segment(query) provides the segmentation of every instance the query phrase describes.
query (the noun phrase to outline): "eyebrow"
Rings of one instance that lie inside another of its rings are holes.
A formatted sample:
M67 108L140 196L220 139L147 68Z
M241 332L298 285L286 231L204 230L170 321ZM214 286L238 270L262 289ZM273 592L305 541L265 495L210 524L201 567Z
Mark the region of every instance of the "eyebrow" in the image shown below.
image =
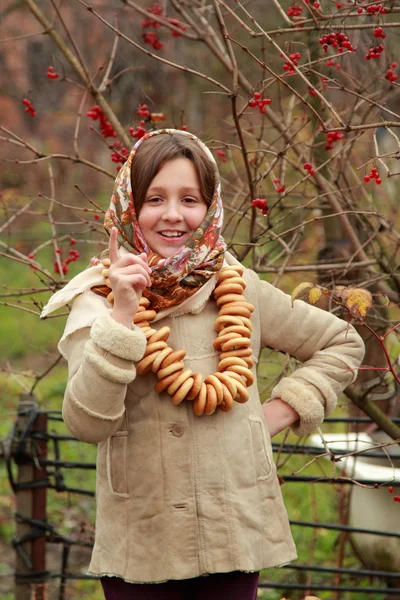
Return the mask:
M177 190L181 193L200 194L200 189L198 188L186 187L182 187ZM162 193L166 190L162 186L159 186L155 187L149 187L147 193L149 194L158 193Z

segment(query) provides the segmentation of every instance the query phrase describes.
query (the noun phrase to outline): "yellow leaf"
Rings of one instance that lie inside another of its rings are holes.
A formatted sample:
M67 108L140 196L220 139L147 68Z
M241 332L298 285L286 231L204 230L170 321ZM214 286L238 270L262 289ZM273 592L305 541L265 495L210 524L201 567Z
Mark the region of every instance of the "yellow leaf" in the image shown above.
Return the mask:
M362 288L352 288L347 290L346 289L347 294L342 294L343 302L344 306L349 309L352 316L356 318L361 319L365 317L369 308L371 308L373 302L371 293L367 290Z
M313 305L317 303L319 301L323 294L322 289L318 287L313 288L309 290L308 298L308 302Z
M291 294L292 302L296 299L302 299L306 301L308 301L306 299L308 296L309 290L313 288L315 284L308 282L304 282L296 286L296 287Z

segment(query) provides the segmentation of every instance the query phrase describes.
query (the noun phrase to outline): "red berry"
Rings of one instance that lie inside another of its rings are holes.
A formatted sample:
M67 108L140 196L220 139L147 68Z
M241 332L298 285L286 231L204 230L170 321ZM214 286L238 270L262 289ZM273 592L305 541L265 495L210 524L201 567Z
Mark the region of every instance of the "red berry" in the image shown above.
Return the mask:
M368 183L370 182L370 178L367 174L365 177L364 175L364 182Z
M58 247L55 251L57 254L61 254L61 251Z
M30 259L34 259L34 253L33 252L29 254L28 255L29 260Z
M95 214L94 217L95 220L99 220L100 218L101 217L97 214Z
M388 492L392 494L393 492L393 487L392 486L388 486Z
M376 184L379 185L383 182L382 181L380 178L376 178Z
M316 1L313 3L314 8L318 9L320 6L320 2Z
M304 163L303 168L307 170L308 170L312 169L312 164L307 162L308 163Z
M360 14L364 11L363 10L361 7L357 9L357 13Z
M313 168L309 169L309 175L313 175L315 172Z
M187 131L187 126L186 125L182 125L181 130L183 131Z
M257 101L258 100L261 98L261 94L258 92L254 92L254 97Z
M72 245L76 244L76 240L75 238L71 238L70 241L70 245Z

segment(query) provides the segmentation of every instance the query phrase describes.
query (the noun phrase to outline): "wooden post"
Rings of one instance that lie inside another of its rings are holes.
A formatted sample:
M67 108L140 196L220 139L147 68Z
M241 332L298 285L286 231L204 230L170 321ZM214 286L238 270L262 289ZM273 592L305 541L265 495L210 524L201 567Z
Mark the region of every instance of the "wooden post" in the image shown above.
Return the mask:
M28 433L25 439L23 435L32 417L32 411L38 408L35 397L29 394L21 394L18 409L17 432L19 437L14 443L15 460L18 466L17 484L24 484L45 481L46 477L46 469L32 462L31 458L45 458L47 454L47 445L46 440L33 441ZM15 600L46 600L47 585L45 581L46 561L46 539L43 531L43 536L23 542L20 547L24 554L24 559L17 550L16 567ZM23 518L44 521L46 517L46 487L39 484L39 487L16 488L16 505L17 511ZM47 431L47 415L38 415L30 427L30 431ZM28 534L31 530L31 524L17 520L16 533L17 540ZM23 583L24 576L39 574L35 583Z

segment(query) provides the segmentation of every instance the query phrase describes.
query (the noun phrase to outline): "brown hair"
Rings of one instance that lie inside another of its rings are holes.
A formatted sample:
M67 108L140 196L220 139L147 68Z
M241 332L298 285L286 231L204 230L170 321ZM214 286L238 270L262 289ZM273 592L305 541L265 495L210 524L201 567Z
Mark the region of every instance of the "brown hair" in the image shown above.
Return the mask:
M214 194L216 183L216 172L213 164L199 144L185 135L177 133L161 134L151 137L140 145L133 160L131 171L131 183L136 213L138 215L145 200L146 192L155 176L168 161L183 157L190 159L196 170L199 181L201 193L206 204L210 205Z

